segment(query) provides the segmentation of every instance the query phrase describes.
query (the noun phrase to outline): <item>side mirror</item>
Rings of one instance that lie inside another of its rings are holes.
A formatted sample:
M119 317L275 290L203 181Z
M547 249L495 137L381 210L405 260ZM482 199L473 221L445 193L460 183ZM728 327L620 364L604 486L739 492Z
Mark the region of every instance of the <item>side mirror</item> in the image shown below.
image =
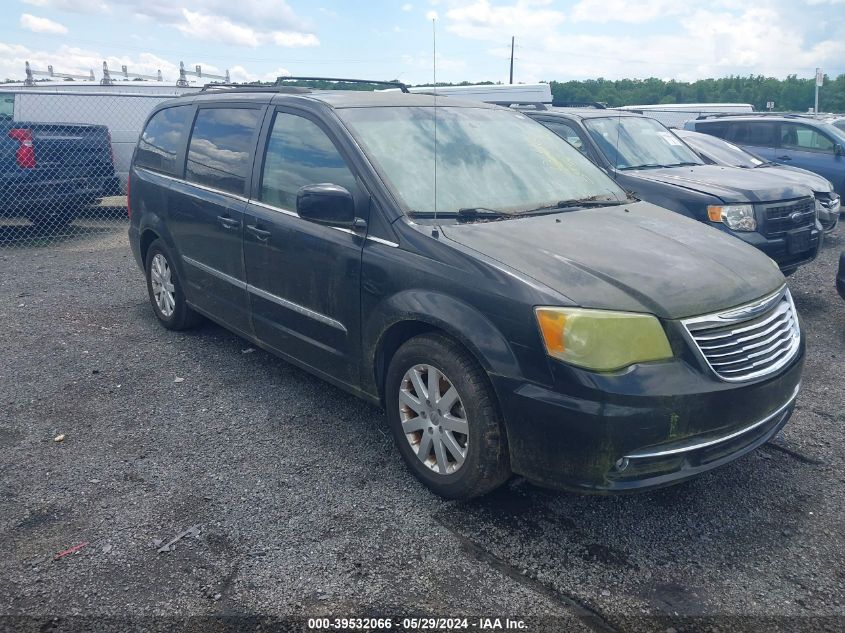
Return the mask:
M350 228L355 226L355 207L354 200L350 192L342 186L329 183L306 185L298 190L296 209L299 216L304 219L320 224Z
M834 144L834 155L838 157L843 155L843 149L842 145L837 143L838 144Z

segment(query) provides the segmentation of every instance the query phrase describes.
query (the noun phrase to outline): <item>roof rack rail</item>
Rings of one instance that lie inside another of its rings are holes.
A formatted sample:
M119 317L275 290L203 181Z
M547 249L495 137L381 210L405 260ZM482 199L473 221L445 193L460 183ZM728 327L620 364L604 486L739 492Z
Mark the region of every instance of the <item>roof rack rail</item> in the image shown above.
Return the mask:
M573 108L583 108L608 109L605 103L594 101L566 101L552 104L556 107Z
M405 83L398 81L389 81L345 78L319 77L289 76L279 76L274 85L279 86L288 81L319 81L336 82L351 83L372 84L390 86L398 88L404 93L410 93Z
M533 109L539 111L548 110L547 104L540 102L515 101L511 100L485 100L485 102L489 104L507 107L514 107L518 109ZM426 93L430 95L434 93Z
M796 118L815 118L815 115L811 113L795 113L773 112L726 112L722 113L707 113L699 115L695 120L700 120L713 118L736 117L773 117Z
M253 84L229 83L209 83L202 86L199 92L206 92L218 90L224 91L261 92L271 92L276 93L283 92L300 94L312 92L309 88L294 86L285 86Z

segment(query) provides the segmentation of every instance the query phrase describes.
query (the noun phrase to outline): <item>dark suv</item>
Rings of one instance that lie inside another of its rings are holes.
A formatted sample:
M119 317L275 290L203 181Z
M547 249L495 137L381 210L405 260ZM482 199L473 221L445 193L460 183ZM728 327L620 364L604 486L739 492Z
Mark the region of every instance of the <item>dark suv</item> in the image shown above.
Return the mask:
M815 260L822 242L822 228L817 219L816 201L812 189L776 175L705 163L691 148L658 121L635 113L620 110L558 108L525 112L567 140L614 178L618 184L638 197L698 220L734 236L758 248L775 260L785 274L792 274L799 265Z
M384 409L401 455L419 480L446 497L465 498L492 490L515 472L545 484L601 492L666 485L726 463L767 441L788 421L798 392L805 350L797 316L783 277L769 258L741 242L670 211L632 198L566 142L517 111L477 103L402 93L315 91L278 86L271 89L223 88L167 101L152 112L137 148L130 171L131 247L145 273L153 311L167 329L186 329L204 315L263 348Z

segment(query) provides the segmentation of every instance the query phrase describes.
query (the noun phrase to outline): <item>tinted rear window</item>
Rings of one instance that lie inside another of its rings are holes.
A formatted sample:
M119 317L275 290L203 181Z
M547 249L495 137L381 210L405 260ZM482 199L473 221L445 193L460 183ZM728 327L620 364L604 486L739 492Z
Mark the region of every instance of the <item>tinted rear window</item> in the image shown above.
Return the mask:
M195 121L188 152L186 171L187 180L225 191L243 195L245 191L246 176L251 168L254 145L254 138L262 110L241 108L209 108L199 110Z
M140 139L135 162L140 166L178 176L181 167L176 164L177 155L182 146L183 139L190 124L189 118L192 110L191 106L177 106L159 111L152 117L144 130Z

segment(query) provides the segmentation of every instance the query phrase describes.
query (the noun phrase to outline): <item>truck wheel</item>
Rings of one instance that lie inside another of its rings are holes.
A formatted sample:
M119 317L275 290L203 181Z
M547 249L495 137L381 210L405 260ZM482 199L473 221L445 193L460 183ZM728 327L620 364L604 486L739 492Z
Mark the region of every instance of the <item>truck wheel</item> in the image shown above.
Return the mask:
M508 479L510 472L506 434L492 389L484 371L470 354L460 344L440 334L425 334L411 339L401 346L392 359L386 377L385 399L386 417L402 457L415 476L437 494L450 499L466 499L482 495L498 487Z
M172 263L173 259L161 240L157 239L149 246L146 257L145 268L149 298L155 314L161 324L166 328L172 330L182 330L189 329L198 324L201 319L200 315L190 308L187 304L180 280Z

